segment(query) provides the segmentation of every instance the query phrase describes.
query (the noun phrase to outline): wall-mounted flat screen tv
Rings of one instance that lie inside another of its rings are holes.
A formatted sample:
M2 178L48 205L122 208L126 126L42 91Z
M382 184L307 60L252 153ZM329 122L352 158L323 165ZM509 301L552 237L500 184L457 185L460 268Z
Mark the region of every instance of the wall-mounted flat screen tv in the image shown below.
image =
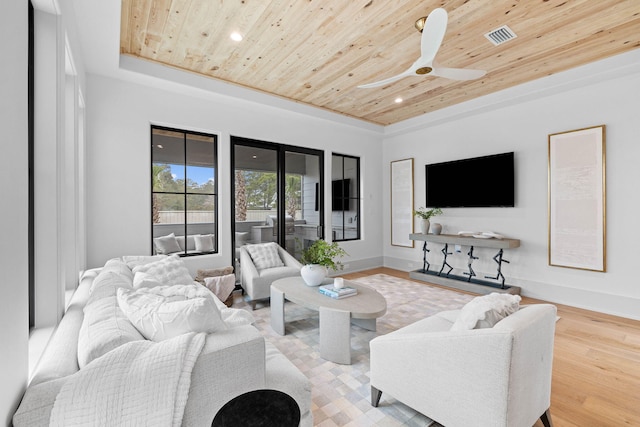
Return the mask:
M514 162L514 152L451 161L426 165L426 207L515 207Z
M348 211L350 203L349 202L350 179L343 179L341 180L336 180L332 181L332 211Z

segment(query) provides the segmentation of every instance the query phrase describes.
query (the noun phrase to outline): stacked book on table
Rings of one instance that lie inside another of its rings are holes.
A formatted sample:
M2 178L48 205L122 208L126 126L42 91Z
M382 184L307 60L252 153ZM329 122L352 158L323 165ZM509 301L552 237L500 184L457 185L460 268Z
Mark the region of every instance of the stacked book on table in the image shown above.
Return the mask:
M319 287L319 292L324 295L335 299L339 299L357 295L357 291L355 288L347 286L340 288L336 288L332 285L323 285Z

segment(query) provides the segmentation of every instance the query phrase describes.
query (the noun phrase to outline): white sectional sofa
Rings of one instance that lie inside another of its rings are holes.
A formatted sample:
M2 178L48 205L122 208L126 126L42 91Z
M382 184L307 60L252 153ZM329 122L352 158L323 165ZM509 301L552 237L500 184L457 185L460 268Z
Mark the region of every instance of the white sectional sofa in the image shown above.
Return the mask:
M311 408L311 383L296 367L273 346L266 342L254 325L237 323L233 327L207 335L202 349L193 366L187 401L182 419L182 426L210 426L215 415L222 406L233 398L248 391L260 389L277 389L292 396L299 405L301 413L301 426L313 426ZM22 401L13 418L14 426L48 426L56 397L69 378L80 370L79 361L79 335L85 332L81 329L85 315L84 309L89 299L92 284L100 275L113 274L131 286L133 282L131 268L121 259L108 260L103 268L90 270L84 274L65 314L58 326L39 363L36 373L26 391ZM216 304L223 318L243 313L227 307L216 299ZM86 354L86 349L81 348L80 354Z

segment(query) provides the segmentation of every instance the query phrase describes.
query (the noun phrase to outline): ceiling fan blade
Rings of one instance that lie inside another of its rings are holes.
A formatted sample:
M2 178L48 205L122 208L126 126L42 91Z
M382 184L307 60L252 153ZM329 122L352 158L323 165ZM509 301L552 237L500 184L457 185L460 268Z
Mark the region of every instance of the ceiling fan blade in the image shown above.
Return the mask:
M421 37L421 52L420 63L429 66L435 57L443 40L446 30L448 22L448 16L446 11L441 8L435 8L428 16L424 25Z
M436 67L431 71L430 75L442 77L454 80L472 80L477 79L482 77L486 74L485 70L466 69L454 68Z
M400 74L383 80L367 84L357 86L357 88L365 89L370 88L377 87L392 83L403 78L413 74L413 67Z

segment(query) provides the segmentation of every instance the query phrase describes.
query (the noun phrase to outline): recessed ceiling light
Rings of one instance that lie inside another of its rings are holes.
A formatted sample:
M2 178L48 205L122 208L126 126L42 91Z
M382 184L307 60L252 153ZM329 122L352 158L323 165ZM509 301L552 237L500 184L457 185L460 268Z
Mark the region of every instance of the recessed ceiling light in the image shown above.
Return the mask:
M235 41L240 42L238 41L242 41L243 37L240 33L236 32L232 32L234 33L231 33L230 38Z
M403 101L404 100L400 97L398 97L395 99L395 103L402 103Z
M253 155L252 157L253 159L257 159L257 155Z
M163 149L163 145L159 144L157 144L156 147L160 149Z

